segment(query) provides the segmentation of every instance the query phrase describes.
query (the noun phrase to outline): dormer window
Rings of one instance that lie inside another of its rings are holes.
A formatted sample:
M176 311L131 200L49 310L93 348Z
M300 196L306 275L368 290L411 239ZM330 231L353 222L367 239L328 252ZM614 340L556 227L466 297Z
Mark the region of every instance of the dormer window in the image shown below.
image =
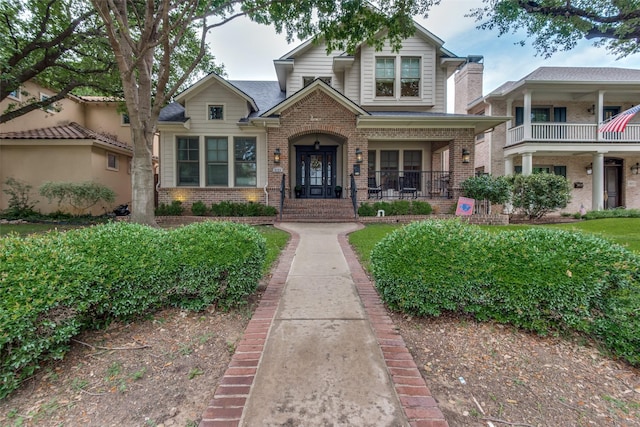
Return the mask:
M402 57L401 62L401 96L405 97L416 97L420 96L420 57Z
M395 83L395 58L381 57L383 58L376 58L376 69L375 73L376 83L376 96L393 97L395 93L394 89Z
M222 105L209 105L208 108L208 119L211 120L224 120L223 113L224 113L224 109Z

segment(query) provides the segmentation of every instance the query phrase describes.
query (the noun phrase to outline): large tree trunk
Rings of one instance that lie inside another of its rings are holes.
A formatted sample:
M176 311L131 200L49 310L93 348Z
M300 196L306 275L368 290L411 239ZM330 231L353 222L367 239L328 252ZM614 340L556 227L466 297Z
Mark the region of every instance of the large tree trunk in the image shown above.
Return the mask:
M154 182L154 173L152 161L153 133L147 132L143 129L135 129L131 128L132 133L134 153L131 178L132 182L132 195L131 222L153 226L157 226L155 219L154 208L154 195L155 191Z

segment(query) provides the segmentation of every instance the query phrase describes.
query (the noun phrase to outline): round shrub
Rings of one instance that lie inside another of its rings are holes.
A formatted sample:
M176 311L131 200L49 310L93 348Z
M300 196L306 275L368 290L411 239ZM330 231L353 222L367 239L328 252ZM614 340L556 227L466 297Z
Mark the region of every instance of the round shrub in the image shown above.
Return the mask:
M457 221L426 221L411 224L388 235L375 246L371 256L374 277L382 298L393 309L417 315L438 315L444 311L469 313L482 320L491 319L512 324L541 334L554 333L569 329L593 335L617 355L634 364L640 363L640 257L615 244L592 235L540 228L490 234L477 227L463 224Z

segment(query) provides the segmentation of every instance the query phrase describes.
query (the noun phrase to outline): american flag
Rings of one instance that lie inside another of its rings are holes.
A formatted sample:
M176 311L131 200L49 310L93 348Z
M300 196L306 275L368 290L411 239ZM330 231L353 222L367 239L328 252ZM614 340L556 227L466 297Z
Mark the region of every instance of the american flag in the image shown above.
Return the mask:
M629 121L633 118L636 113L640 112L640 104L633 107L618 114L607 121L602 123L600 129L599 127L599 132L623 132L625 129Z

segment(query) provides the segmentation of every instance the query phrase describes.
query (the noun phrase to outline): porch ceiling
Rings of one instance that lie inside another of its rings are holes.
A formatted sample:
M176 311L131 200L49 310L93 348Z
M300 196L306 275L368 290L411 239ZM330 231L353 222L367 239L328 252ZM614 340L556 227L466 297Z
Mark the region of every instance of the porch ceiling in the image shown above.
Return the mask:
M504 156L521 155L527 153L532 153L536 155L542 155L565 156L597 153L620 156L640 153L640 144L634 143L533 143L522 143L504 148Z
M511 119L509 116L485 116L463 115L446 115L428 116L418 115L414 116L398 114L399 115L384 115L358 116L357 128L457 128L461 129L466 128L473 128L476 134L489 130Z

